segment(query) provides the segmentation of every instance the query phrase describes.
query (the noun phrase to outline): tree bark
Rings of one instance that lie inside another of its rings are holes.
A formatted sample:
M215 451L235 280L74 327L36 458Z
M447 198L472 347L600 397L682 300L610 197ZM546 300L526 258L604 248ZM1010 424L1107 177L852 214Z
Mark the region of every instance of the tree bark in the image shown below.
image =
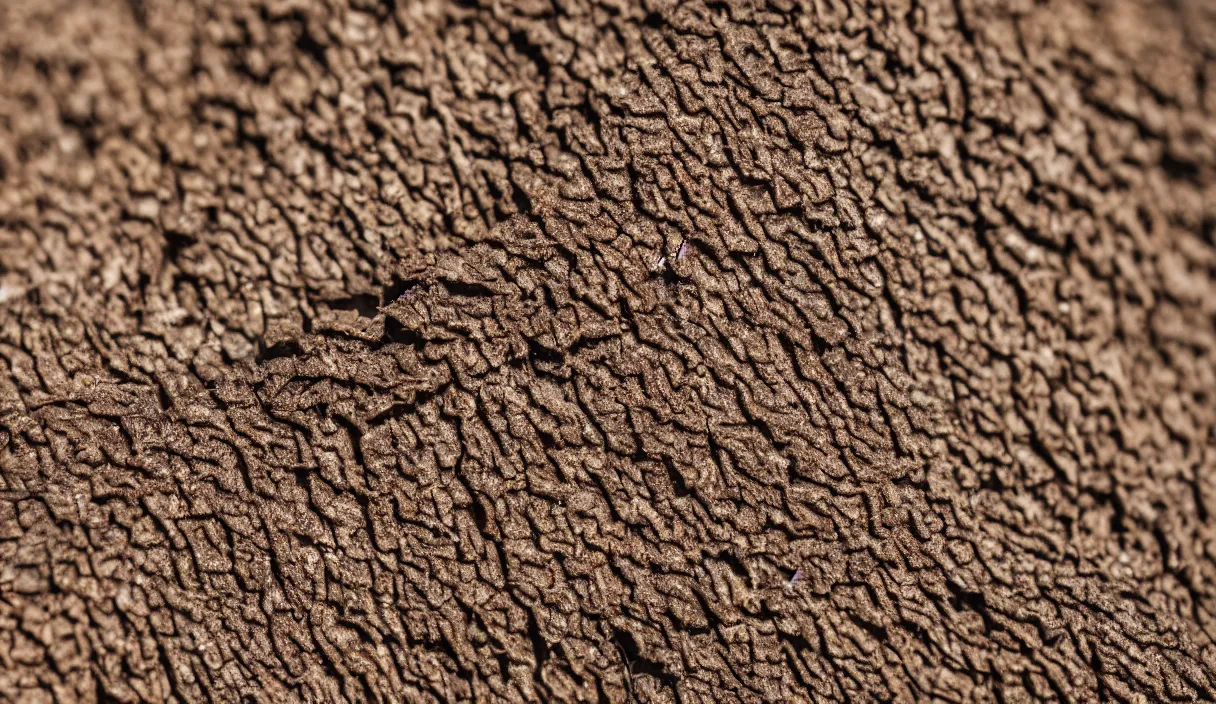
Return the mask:
M1216 696L1216 44L1216 3L1121 0L645 0L200 0L0 2L0 700L27 702L379 701L824 702L1212 701Z

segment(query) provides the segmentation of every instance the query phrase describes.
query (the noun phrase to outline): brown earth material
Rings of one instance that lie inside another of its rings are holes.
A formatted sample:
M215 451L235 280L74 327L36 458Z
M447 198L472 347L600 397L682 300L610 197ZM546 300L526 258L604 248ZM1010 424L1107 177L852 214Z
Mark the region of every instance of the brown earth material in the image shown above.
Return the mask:
M1048 0L645 0L254 0L10 1L0 8L0 701L28 702L829 701L1213 701L1216 683L1216 2Z

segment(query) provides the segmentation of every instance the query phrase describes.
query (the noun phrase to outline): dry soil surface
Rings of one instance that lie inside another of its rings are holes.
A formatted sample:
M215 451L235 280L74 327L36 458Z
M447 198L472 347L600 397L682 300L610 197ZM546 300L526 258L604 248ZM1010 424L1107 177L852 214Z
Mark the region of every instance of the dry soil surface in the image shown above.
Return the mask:
M1216 3L1209 0L418 0L9 1L0 3L0 701L79 702L834 702L1213 701L1216 685Z

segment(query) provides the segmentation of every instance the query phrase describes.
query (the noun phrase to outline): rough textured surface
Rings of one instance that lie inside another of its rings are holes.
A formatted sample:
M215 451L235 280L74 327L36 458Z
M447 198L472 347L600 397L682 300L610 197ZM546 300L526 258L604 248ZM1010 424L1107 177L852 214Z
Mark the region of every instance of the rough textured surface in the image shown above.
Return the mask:
M1216 685L1216 3L942 0L513 1L18 0L0 4L0 700L25 702L446 701L1213 701Z

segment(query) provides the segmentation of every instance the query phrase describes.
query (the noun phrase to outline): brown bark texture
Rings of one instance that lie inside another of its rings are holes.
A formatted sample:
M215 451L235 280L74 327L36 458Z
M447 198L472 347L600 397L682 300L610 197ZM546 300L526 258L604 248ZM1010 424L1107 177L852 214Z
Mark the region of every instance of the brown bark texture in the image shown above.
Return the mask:
M1216 2L1205 0L124 0L11 0L0 4L0 702L1191 702L1216 700Z

